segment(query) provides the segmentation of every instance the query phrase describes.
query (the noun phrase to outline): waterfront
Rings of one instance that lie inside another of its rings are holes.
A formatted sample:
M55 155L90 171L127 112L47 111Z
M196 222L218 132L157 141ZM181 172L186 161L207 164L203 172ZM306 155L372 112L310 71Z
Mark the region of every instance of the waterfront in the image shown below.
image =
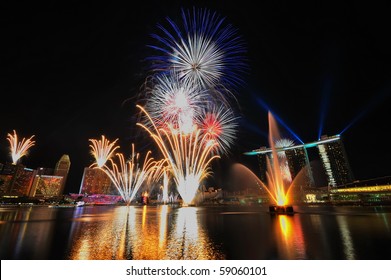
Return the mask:
M28 260L124 260L128 259L141 260L249 260L359 260L390 259L388 251L381 248L391 248L391 207L387 206L366 207L350 206L296 206L294 215L270 215L267 206L220 205L216 206L182 207L162 205L150 206L94 206L59 208L50 208L46 206L18 207L0 207L0 229L1 259Z

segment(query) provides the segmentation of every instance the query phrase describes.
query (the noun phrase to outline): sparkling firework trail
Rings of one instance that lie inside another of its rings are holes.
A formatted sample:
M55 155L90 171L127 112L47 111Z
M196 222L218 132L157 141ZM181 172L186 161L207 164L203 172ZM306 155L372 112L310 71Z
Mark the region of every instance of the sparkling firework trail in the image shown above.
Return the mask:
M142 106L136 106L147 116L153 128L149 128L145 125L137 122L137 125L141 126L147 131L157 144L164 157L168 163L178 190L185 204L190 204L194 198L202 180L211 174L209 164L215 159L220 157L217 155L212 155L212 151L218 143L208 137L208 133L202 135L201 130L197 128L189 134L185 134L172 128L157 128L147 112Z
M161 179L163 178L163 181L166 173L169 172L169 166L167 166L167 162L166 159L163 159L155 162L153 167L150 172L145 185L146 187L145 189L146 193L151 193L154 188L154 187L158 185L157 182Z
M169 176L169 172L167 168L163 174L163 178L162 193L162 201L165 203L167 203L169 199L168 196L168 192Z
M284 148L294 146L295 144L293 140L285 138L282 138L275 141L275 146L277 150L280 148ZM283 151L279 151L278 154L281 157L285 157L285 152Z
M10 144L10 151L13 163L13 164L17 164L21 157L27 155L28 151L35 143L36 142L31 140L34 136L34 135L27 139L23 138L22 141L18 142L18 138L15 130L13 130L13 135L9 133L8 132L7 139Z
M89 167L94 167L96 166L101 167L105 165L106 161L112 157L115 151L116 150L121 147L117 146L114 146L118 140L118 138L112 142L111 142L102 135L100 140L93 139L89 139L90 143L91 153L95 159L95 162Z
M280 159L279 161L280 163L280 167L283 178L286 182L291 183L292 181L292 177L287 160L285 151L278 151L277 154ZM281 139L275 141L275 147L277 150L281 148L284 148L294 146L294 142L290 139L285 138L281 138Z
M233 111L225 106L222 105L218 107L213 104L212 108L206 109L204 111L200 126L204 134L208 134L209 139L212 139L218 143L216 147L216 151L221 154L223 153L227 153L230 147L233 143L236 137L236 133L238 125L236 121L238 119L234 115Z
M182 82L175 73L171 73L171 75L157 75L153 81L151 88L147 90L147 102L145 107L155 124L159 127L163 127L169 124L185 133L189 133L193 130L194 122L198 119L201 112L201 108L207 104L207 96L205 90L201 90L192 83Z
M139 159L140 157L139 153L135 153L134 143L132 146L132 157L128 160L126 162L122 153L117 153L116 155L119 162L119 166L110 158L105 165L99 168L104 171L108 176L114 184L125 203L128 205L132 202L139 189L142 185L149 177L150 173L154 171L158 163L150 157L151 151L148 151L145 157L144 161L142 165L139 164Z
M271 158L267 158L267 176L268 186L273 189L274 194L274 198L278 206L279 205L286 205L289 198L287 194L287 189L289 192L290 186L287 187L286 181L284 178L284 172L281 171L285 167L286 157L279 157L276 145L275 139L281 139L280 134L276 120L273 115L269 110L268 114L269 132L269 142L272 152ZM284 142L277 142L277 144L285 143Z

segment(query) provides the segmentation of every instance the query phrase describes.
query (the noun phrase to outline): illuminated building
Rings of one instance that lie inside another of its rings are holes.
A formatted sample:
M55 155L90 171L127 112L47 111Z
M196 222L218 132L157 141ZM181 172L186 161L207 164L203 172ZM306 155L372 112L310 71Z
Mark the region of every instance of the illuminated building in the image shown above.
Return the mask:
M105 172L98 168L93 168L85 167L84 170L79 192L78 194L70 194L71 197L76 200L81 199L87 204L94 205L102 205L115 204L122 201L121 197L118 193L118 191L115 186Z
M300 182L301 189L302 188L313 186L314 182L311 171L309 163L308 155L306 149L301 145L296 145L298 146L293 146L288 149L283 147L279 153L285 153L285 155L289 170L285 170L281 167L282 172L289 172L289 176L282 176L286 178L288 177L291 178L288 183L290 184L292 180L302 173L303 178ZM262 182L267 183L267 159L268 157L271 164L272 162L271 158L272 154L271 149L267 149L266 147L262 147L259 149L254 151L246 154L256 154L258 158L258 161L260 169L260 178L259 178Z
M82 179L79 194L85 194L89 195L93 194L116 195L118 194L118 192L108 176L101 169L97 168L92 168L86 167L84 170Z
M0 174L0 196L27 197L45 197L62 196L70 164L69 155L63 155L56 165L55 169L41 167L37 169L30 169L21 164L6 163L1 165Z
M322 136L319 145L317 145L326 175L327 175L328 185L332 187L340 186L351 182L354 180L352 172L349 165L344 147L340 137L332 137ZM326 141L328 140L336 140L334 141ZM323 139L326 142L321 142Z
M28 168L21 164L6 163L5 165L2 165L2 169L0 169L0 195L5 196L5 195L10 196L28 196L30 192L33 181L37 171L32 169Z
M308 156L305 148L303 147L299 147L299 148L288 150L285 151L285 153L288 163L292 178L295 178L307 165L308 167Z
M36 173L36 170L30 169L21 164L6 163L5 165L2 165L2 169L0 171L0 195L5 196L3 195L14 196L28 196L31 188L34 177Z
M62 193L65 187L66 182L67 178L71 163L68 155L64 154L57 163L55 167L53 175L56 176L60 176L63 178L61 182L61 193Z
M59 196L63 194L62 184L63 180L63 176L47 175L36 175L33 184L31 188L30 197L54 197Z
M324 174L327 179L327 185L331 187L335 187L343 185L353 181L354 179L343 144L339 135L329 137L327 136L322 136L320 140L313 142L286 147L276 148L276 152L284 152L288 162L289 170L293 179L301 173L306 172L307 181L303 184L306 186L313 186L318 187L314 179L313 171L311 165L311 161L319 159L322 164ZM261 171L260 179L264 182L266 182L266 158L272 155L272 148L260 147L262 148L244 153L247 155L256 155L258 158ZM309 157L309 149L317 147L317 158Z

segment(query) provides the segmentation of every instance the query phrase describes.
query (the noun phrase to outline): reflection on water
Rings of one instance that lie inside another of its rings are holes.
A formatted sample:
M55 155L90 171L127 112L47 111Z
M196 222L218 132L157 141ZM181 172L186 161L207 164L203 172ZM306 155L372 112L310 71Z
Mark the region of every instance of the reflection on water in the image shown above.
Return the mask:
M118 212L122 213L121 208L115 208L108 210L110 211L95 213L96 212L88 213L82 212L87 208L80 208L83 210L74 210L78 212L72 220L72 230L70 233L72 237L71 249L69 253L69 258L72 259L84 260L95 259L115 259L119 258L118 254L120 246L121 232L123 229L126 222L125 217L119 217L119 215L112 214Z
M82 214L72 220L80 227L72 226L73 232L71 232L73 243L69 258L78 260L99 259L136 259L140 260L157 259L224 259L219 253L215 251L212 245L208 240L208 236L197 221L197 209L192 207L179 208L174 210L166 205L151 207L145 205L141 207L127 206L112 208L104 214L94 215L88 214ZM168 220L172 226L168 229ZM80 222L88 223L80 226Z
M167 219L168 209L168 205L164 205L160 206L159 228L159 250L161 251L166 247L167 231L167 223L168 217Z
M178 209L173 229L168 238L167 250L165 259L192 260L224 259L224 257L212 244L205 230L199 220L199 216L197 215L198 209L194 207L184 207Z
M337 219L343 242L343 251L346 257L346 259L350 260L354 260L355 258L355 253L352 239L348 225L347 218L346 216L338 216Z
M0 220L3 222L0 226L0 240L1 256L6 255L11 259L17 259L22 258L28 251L30 254L32 259L44 259L48 254L49 247L46 245L52 243L55 224L52 222L56 219L57 213L51 211L49 212L38 209L27 208L22 211L15 211L12 209L2 209L0 213Z
M255 259L389 259L388 253L378 248L391 248L391 238L389 222L391 218L391 209L387 208L376 210L361 208L340 208L336 209L322 208L311 208L301 209L293 215L270 215L264 208L255 206L175 207L166 205L156 206L106 206L66 208L28 207L16 207L0 208L0 259L64 259L87 260L114 260L118 259L153 260L163 259L170 260Z
M306 259L305 247L302 230L300 224L300 220L290 215L277 215L275 222L275 233L276 243L278 247L279 256L283 259Z
M381 217L384 222L386 228L389 233L391 231L390 228L390 224L389 226L390 221L389 219L389 215L388 215L385 213L378 213L377 215Z

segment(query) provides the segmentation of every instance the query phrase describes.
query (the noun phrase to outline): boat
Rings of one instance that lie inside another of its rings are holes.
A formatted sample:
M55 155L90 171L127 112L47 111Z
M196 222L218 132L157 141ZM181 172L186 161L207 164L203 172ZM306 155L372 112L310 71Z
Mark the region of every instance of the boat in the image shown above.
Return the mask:
M76 203L76 207L83 207L85 204L85 202L83 201L77 201Z
M269 210L270 214L283 214L292 215L294 214L294 210L292 206L290 205L282 205L284 206L278 205L271 205L270 207L269 205Z

